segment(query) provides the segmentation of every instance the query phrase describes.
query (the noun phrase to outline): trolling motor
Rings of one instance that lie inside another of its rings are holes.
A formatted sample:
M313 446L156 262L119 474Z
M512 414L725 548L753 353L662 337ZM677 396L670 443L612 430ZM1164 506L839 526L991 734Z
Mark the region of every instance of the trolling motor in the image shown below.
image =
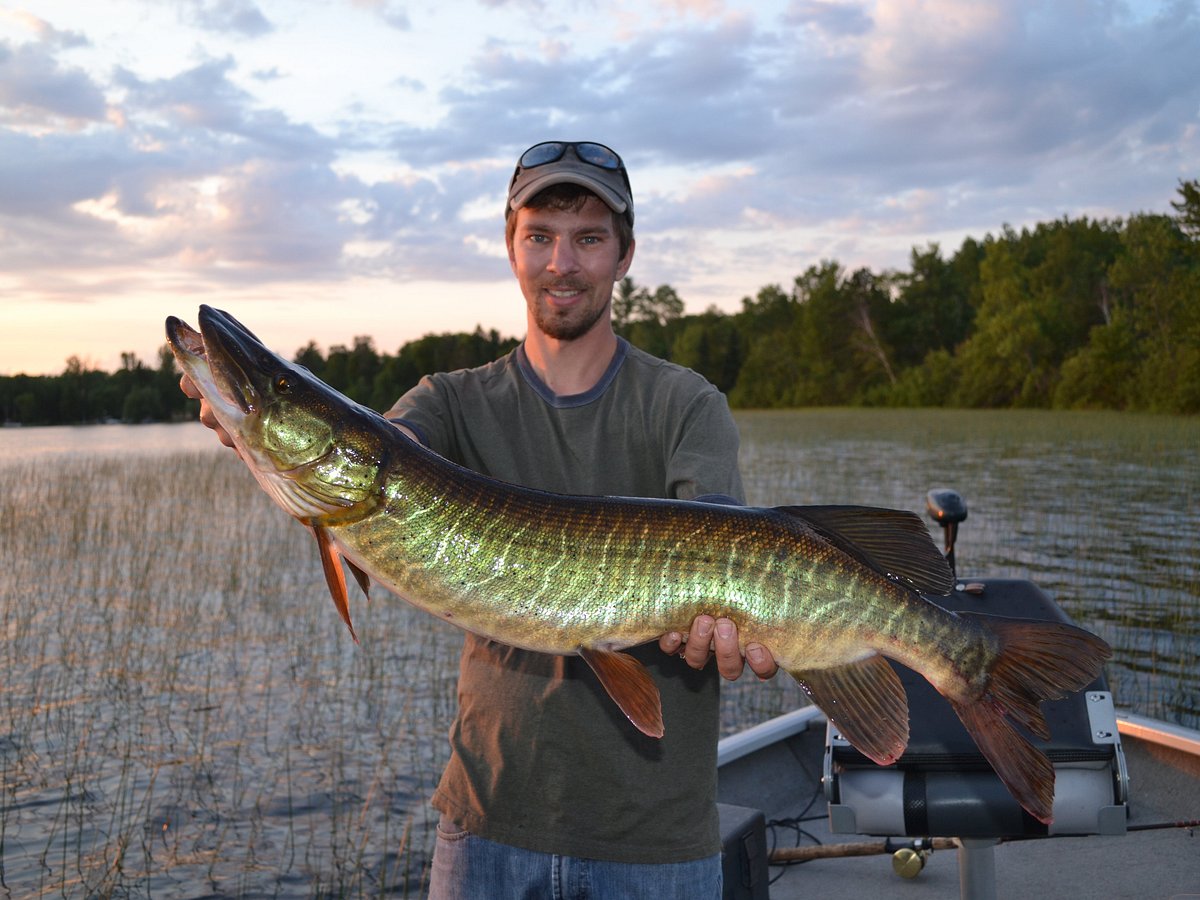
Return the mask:
M941 526L944 534L945 552L952 574L956 575L954 550L959 524L967 518L968 513L966 503L959 493L950 488L939 488L928 491L926 499L926 505L929 516Z

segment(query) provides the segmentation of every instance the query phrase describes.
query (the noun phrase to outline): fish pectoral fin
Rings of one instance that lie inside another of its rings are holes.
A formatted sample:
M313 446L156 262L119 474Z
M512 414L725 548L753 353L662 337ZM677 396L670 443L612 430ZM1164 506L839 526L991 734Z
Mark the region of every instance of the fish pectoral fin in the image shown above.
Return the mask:
M348 603L348 593L343 569L340 563L340 556L333 546L326 529L316 526L310 526L318 545L322 566L335 607L346 624L354 641L359 643L350 618Z
M895 762L903 753L908 744L909 728L907 697L896 673L886 659L877 653L838 667L809 670L789 670L794 678L849 742L863 754L879 765L888 765Z
M578 653L590 666L609 695L636 728L650 737L661 738L664 733L664 728L659 690L648 670L638 660L626 653L580 646Z
M353 562L347 558L343 557L346 564L350 569L358 585L368 600L370 599L370 576L362 569Z

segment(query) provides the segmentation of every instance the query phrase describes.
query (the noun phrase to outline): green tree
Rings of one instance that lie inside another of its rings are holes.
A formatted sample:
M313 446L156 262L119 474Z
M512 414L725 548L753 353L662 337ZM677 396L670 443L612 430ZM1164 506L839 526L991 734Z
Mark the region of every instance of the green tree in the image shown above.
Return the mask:
M652 292L648 288L636 286L631 278L627 277L615 286L612 310L614 330L635 345L657 356L670 358L673 331L684 310L684 303L675 290L668 285L660 285Z
M162 420L163 416L162 399L157 389L151 386L143 385L135 388L125 395L122 406L121 420L126 423L139 423Z
M1016 232L1006 226L1000 238L988 238L980 268L980 304L971 336L958 350L962 380L955 400L967 406L1051 406L1062 362L1087 344L1092 328L1105 323L1111 301L1107 272L1120 247L1119 230L1108 223L1063 220Z
M714 308L710 308L704 314L687 318L671 343L671 356L672 360L701 374L725 394L732 390L737 381L743 358L742 337L734 321Z
M747 349L737 382L730 395L730 403L740 407L757 408L783 407L791 404L794 388L802 376L799 341L799 323L804 312L796 292L787 292L777 284L762 287L754 298L743 298L742 309L735 320Z
M1127 340L1136 347L1136 372L1129 404L1136 408L1167 412L1200 412L1200 243L1187 237L1173 218L1159 215L1139 215L1130 219L1123 235L1123 251L1109 271L1115 302L1124 312L1119 324L1131 331Z
M946 349L938 349L930 352L920 365L911 367L901 372L894 387L880 398L880 402L884 405L903 407L939 407L951 404L961 380L959 360Z
M751 341L761 336L779 333L790 329L799 311L799 307L795 295L786 291L779 284L771 284L761 288L754 298L744 297L741 302L742 306L741 312L735 317L735 322L746 340Z
M15 396L12 406L12 417L5 420L29 424L37 424L39 420L37 413L40 405L33 391L23 391Z
M612 317L614 328L617 332L623 334L625 330L636 317L637 297L639 289L632 277L626 276L615 285L612 302Z
M1178 190L1180 196L1179 200L1171 202L1172 207L1176 210L1178 225L1183 232L1193 239L1200 239L1200 181L1193 179L1185 181L1181 179Z
M632 278L627 276L615 285L612 308L614 328L621 333L635 323L654 323L664 326L683 315L684 303L674 289L668 285L659 285L652 293L648 288L636 286Z
M742 408L778 408L789 405L792 388L801 375L797 355L791 351L789 337L785 332L772 335L762 335L753 341L742 366L736 383L729 396L730 404Z
M889 348L878 323L885 317L889 299L880 279L867 269L859 269L846 278L837 262L825 261L796 278L795 292L800 309L792 330L791 352L796 354L800 375L787 396L787 403L795 405L834 405L862 403L872 388L894 380Z
M303 366L320 379L323 375L325 364L325 358L314 341L310 340L305 346L296 351L292 361Z
M892 310L888 330L897 366L904 368L921 363L933 350L951 351L968 336L974 318L979 276L977 243L968 240L952 261L943 259L938 244L930 244L924 250L912 249L909 272L893 274L891 281L897 294Z
M1109 323L1094 328L1087 345L1065 360L1061 368L1061 377L1054 394L1054 407L1061 408L1123 409L1137 406L1135 383L1141 355L1135 333L1127 321L1128 315L1122 307L1112 313Z
M1042 332L1031 297L1032 241L1028 232L1020 236L1006 227L1003 237L987 241L981 268L982 301L973 334L958 351L961 380L952 402L969 407L1033 405L1039 389L1052 373L1048 363L1049 345Z

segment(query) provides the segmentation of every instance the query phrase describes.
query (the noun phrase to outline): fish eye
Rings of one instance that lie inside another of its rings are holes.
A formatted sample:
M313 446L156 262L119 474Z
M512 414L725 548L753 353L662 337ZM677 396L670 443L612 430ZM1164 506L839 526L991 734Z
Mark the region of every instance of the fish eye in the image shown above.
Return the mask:
M283 394L289 393L293 385L287 375L279 375L276 379L274 385L277 392Z

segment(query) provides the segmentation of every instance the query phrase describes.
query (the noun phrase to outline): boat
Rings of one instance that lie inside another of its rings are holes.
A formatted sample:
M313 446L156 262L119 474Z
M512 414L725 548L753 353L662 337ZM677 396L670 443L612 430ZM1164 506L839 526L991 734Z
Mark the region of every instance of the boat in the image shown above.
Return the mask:
M777 900L910 897L914 900L1029 900L1033 898L1200 898L1200 731L1116 710L1103 675L1077 695L1042 705L1052 734L1043 747L1056 768L1054 823L1046 827L1020 809L975 748L947 703L917 675L895 666L909 695L912 735L906 752L893 766L879 767L857 754L815 706L805 706L720 740L718 751L718 810L721 822L726 900ZM1069 620L1058 605L1033 582L1019 579L963 578L956 573L956 590L947 598L929 598L951 609L973 609L1002 615ZM956 491L937 488L926 495L928 513L944 529L946 557L955 570L955 540L968 509Z

